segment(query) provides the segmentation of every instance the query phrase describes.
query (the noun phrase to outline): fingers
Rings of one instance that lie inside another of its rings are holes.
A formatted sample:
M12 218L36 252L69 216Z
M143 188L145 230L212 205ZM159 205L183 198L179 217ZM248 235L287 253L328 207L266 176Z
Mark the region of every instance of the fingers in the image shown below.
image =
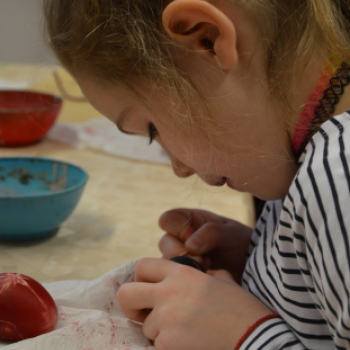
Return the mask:
M189 249L186 248L184 244L177 239L171 235L167 233L160 239L159 244L159 248L163 255L163 259L170 259L174 257L181 256L187 256L193 259L198 262L206 268L210 268L211 264L209 258L205 256L198 256L189 254Z
M163 281L166 277L170 275L173 270L178 267L176 263L167 260L154 258L143 258L135 265L134 283L124 283L119 289L117 295L122 311L127 318L143 323L155 306L157 294L156 290L159 286L159 283Z
M143 332L145 336L149 339L153 340L153 341L158 337L159 333L159 327L157 327L158 322L157 321L157 317L156 312L150 312L148 316L145 320L143 326Z
M135 267L135 274L134 281L139 282L158 283L164 280L169 274L173 266L173 263L169 261L164 259L152 258L144 258L139 260Z
M216 247L215 234L217 225L223 225L230 221L230 220L205 210L189 209L184 209L180 208L165 212L159 219L159 226L168 233L159 241L159 247L162 252L164 257L168 259L175 256L183 255L188 253L196 255L200 255L205 253Z
M190 209L175 209L166 212L162 214L159 220L159 225L163 230L167 232L174 237L183 242L184 242L190 237L194 230L191 225L192 219L192 214Z
M172 235L168 233L167 233L160 239L159 244L159 248L161 252L162 252L165 259L169 259L175 256L182 256L187 254L188 252L183 243L178 239Z
M159 225L163 230L167 232L161 239L159 242L159 248L162 253L164 258L169 259L175 256L179 256L186 255L188 252L183 243L193 234L194 230L191 221L192 221L191 210L187 209L176 209L165 212L160 218L159 221Z
M124 314L127 317L134 320L139 320L144 313L140 312L140 310L147 309L153 309L154 305L155 285L164 280L169 273L173 263L164 259L148 258L143 258L135 265L134 283L126 283L119 288L117 296L122 308Z
M139 322L143 322L148 315L150 311L149 310L154 308L154 302L153 298L154 294L154 285L149 283L126 283L119 288L117 295L118 300L120 304L123 314L129 319Z
M143 258L135 265L135 271L133 278L134 283L126 283L119 288L117 295L122 311L127 318L139 322L144 322L144 321L154 307L155 303L155 293L156 295L155 287L160 282L164 280L169 273L172 263L166 260L153 258Z
M189 226L194 230L198 229L199 227L208 222L223 223L229 219L216 214L205 210L195 209L178 208L171 210L167 211L162 214L159 220L159 225L163 230L168 232L179 238L184 241L190 237L186 235L186 230Z
M212 222L208 222L201 226L185 243L185 247L190 253L198 255L202 255L211 251L218 247L225 246L227 238L231 237L230 236L230 226L226 224Z

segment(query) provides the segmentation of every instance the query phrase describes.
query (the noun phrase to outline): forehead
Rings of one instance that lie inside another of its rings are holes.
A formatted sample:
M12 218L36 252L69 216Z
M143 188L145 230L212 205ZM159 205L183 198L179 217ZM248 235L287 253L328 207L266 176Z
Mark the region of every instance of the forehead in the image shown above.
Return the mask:
M163 86L149 84L145 81L143 84L139 82L130 81L130 91L126 87L120 86L102 85L89 78L83 77L79 77L77 81L84 95L95 109L121 127L120 121L120 117L127 115L123 120L135 120L139 118L143 119L147 118L154 122L157 121L157 125L170 130L174 133L181 134L183 138L189 136L194 132L198 132L203 126L206 130L208 126L208 120L201 118L194 119L186 104L182 103L178 96L174 96ZM203 113L198 108L197 113L204 117Z
M88 78L77 78L78 85L80 86L82 92L87 99L94 108L104 115L108 117L112 117L117 115L127 108L130 108L136 102L134 97L129 94L121 87L117 86L113 87L108 85L104 86Z

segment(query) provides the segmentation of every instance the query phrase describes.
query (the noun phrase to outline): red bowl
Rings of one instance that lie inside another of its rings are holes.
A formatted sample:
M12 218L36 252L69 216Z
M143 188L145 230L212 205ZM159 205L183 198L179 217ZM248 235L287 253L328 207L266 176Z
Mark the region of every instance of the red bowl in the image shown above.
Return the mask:
M56 96L40 93L25 91L0 91L0 146L21 146L31 144L42 139L54 124L58 116L62 106L62 99Z

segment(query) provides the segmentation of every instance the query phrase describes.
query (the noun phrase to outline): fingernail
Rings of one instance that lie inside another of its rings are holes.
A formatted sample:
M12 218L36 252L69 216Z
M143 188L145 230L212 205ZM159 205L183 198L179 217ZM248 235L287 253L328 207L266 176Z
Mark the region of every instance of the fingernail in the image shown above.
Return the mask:
M191 250L196 251L204 247L204 243L199 237L193 236L195 237L192 237L188 240L186 241L185 246Z

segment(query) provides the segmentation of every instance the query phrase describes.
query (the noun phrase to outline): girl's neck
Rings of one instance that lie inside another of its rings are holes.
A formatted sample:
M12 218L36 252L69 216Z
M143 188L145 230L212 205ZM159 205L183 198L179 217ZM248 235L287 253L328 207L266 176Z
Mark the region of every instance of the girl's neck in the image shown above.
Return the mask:
M335 110L333 114L333 116L341 114L346 111L349 110L350 110L350 86L346 86L348 87L345 87L344 92L338 104L336 105Z
M327 55L324 50L319 51L313 56L303 74L303 76L298 87L298 91L295 92L294 99L290 101L294 106L298 106L297 109L292 111L293 115L292 121L289 126L289 134L291 138L293 137L295 130L308 99L318 81L320 75L325 64Z

